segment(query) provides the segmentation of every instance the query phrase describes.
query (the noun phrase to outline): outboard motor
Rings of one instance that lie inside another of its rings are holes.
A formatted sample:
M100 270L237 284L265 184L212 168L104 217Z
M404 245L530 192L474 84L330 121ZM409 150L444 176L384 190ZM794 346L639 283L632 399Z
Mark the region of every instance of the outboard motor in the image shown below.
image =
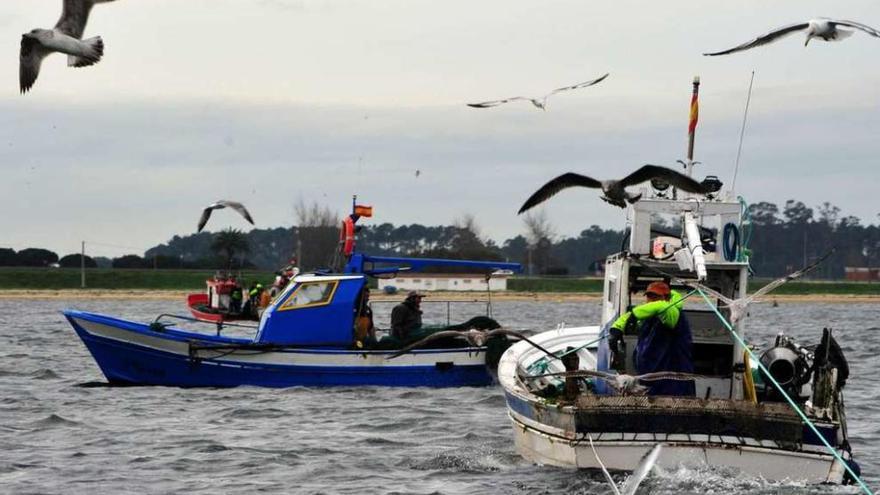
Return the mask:
M780 333L777 337L774 346L763 353L760 358L761 363L793 399L803 401L807 397L801 397L801 390L803 385L810 381L811 362L813 358L812 354L806 349L798 345L790 338ZM783 399L762 370L762 378L765 383L764 394L764 399L775 401Z

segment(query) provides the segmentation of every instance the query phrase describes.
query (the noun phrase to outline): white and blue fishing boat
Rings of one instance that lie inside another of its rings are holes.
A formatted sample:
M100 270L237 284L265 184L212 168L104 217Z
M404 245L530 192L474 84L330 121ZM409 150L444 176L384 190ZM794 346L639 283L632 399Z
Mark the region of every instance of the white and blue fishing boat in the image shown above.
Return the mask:
M211 332L198 332L174 326L168 319L194 320L184 316L161 315L152 322L144 323L77 310L66 310L64 314L92 355L108 381L113 384L158 385L188 387L231 387L245 385L266 387L364 385L448 387L455 386L481 386L493 383L493 368L506 346L504 337L494 338L481 347L459 339L447 339L392 360L386 359L404 344L369 343L356 337L355 323L364 306L362 300L370 276L389 277L402 270L419 271L429 266L454 267L483 270L488 273L497 270L521 270L517 263L368 256L354 251L353 243L345 242L345 225L341 245L346 263L340 273L317 273L297 275L262 313L253 338L221 335L220 326L210 321Z

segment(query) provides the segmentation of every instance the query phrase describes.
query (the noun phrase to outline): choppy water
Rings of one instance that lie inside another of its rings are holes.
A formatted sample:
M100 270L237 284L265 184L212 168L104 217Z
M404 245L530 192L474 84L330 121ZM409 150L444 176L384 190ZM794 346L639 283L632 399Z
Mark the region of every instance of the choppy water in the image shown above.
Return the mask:
M497 387L448 389L337 388L333 389L183 389L159 387L114 388L82 385L103 381L103 376L59 311L71 307L147 320L162 312L184 313L183 302L102 300L40 301L0 300L0 492L17 494L186 493L508 493L533 495L547 493L609 493L603 480L584 472L532 465L516 455L502 393ZM853 369L846 393L851 440L870 487L880 487L880 387L875 378L880 361L880 311L874 304L784 303L777 308L756 305L749 320L752 341L771 337L781 329L812 343L817 340L822 326L833 326ZM684 468L650 477L639 493L851 493L853 488L809 487L760 480L707 469L696 471ZM562 321L572 325L598 322L599 303L499 302L494 305L496 318L515 328L551 327ZM428 310L427 320L446 321L445 305ZM387 315L376 305L377 324L387 324Z

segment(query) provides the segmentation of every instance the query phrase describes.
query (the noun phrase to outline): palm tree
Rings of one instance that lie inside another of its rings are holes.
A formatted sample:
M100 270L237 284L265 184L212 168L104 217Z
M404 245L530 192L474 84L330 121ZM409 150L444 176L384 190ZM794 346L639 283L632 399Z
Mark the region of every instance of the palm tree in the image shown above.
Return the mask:
M244 233L240 230L229 228L217 233L212 242L211 246L211 250L220 255L224 256L227 262L228 269L232 269L232 264L235 254L240 253L246 253L250 251L250 247L247 239Z

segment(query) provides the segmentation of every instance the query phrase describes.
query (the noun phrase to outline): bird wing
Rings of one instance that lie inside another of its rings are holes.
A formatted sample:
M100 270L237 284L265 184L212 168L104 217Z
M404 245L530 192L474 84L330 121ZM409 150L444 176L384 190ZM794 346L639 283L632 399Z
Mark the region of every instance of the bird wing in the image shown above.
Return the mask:
M813 263L799 270L771 282L761 288L757 291L746 298L747 303L753 301L787 282L798 278L815 269L820 264L836 251L836 249L831 249L817 260Z
M82 37L94 0L64 0L62 14L55 26L55 28L68 35L79 39Z
M468 337L468 331L447 330L434 333L426 337L404 347L395 353L387 357L386 360L394 359L409 352L415 348L422 346L431 341L442 338L453 337Z
M243 204L233 201L223 201L217 202L233 209L243 216L247 221L253 225L254 222L251 216Z
M853 21L843 20L834 20L830 22L835 25L840 25L849 27L857 29L862 31L875 37L880 37L880 31L873 28L864 24L858 23Z
M487 108L496 106L513 101L522 101L520 100L530 101L530 98L518 96L514 97L498 100L489 101L477 103L469 103L466 105L475 108Z
M572 85L555 89L546 95L549 96L560 92L588 87L596 84L608 77L610 73L607 73L602 76L596 79L579 83Z
M204 209L200 218L197 229L197 232L201 232L204 227L209 219L214 208L210 206Z
M602 188L602 183L595 179L578 174L569 172L561 175L549 181L527 199L518 212L520 214L543 202L564 189L575 186L593 188Z
M621 492L624 495L635 495L636 491L643 480L650 472L656 463L662 448L663 444L657 443L642 460L637 468L633 472L626 482Z
M21 40L19 77L20 81L20 89L21 93L26 93L31 89L37 78L39 73L42 61L51 51L47 49L36 39L26 35L23 35Z
M750 41L726 50L717 52L705 53L702 55L709 56L723 55L745 50L764 45L772 42L793 32L805 29L809 26L809 22L803 22L783 27L765 34Z
M702 184L688 176L674 170L660 166L647 164L637 170L619 181L619 185L624 188L644 182L648 181L655 178L660 178L666 181L676 188L689 192L705 194L706 191Z

